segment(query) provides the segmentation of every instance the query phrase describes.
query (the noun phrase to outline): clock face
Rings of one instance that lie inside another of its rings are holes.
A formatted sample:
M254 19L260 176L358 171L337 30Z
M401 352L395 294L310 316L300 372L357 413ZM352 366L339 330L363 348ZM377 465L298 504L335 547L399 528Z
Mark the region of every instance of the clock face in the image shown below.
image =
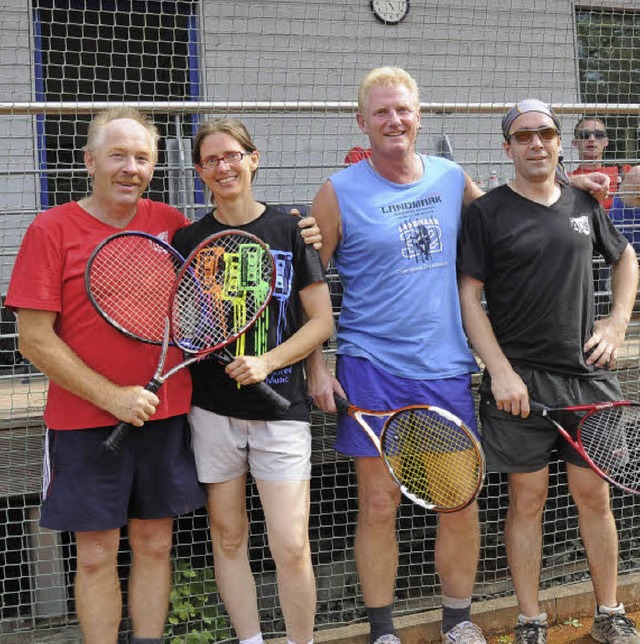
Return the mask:
M409 0L371 0L370 5L375 17L384 24L396 24L405 18L409 11Z

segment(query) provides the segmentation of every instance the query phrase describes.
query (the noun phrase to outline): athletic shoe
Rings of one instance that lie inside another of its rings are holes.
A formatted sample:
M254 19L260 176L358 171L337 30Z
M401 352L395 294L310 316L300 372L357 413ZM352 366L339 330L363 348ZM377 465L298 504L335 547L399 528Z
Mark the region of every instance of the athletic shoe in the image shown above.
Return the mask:
M547 634L548 624L546 620L544 621L522 622L518 622L514 629L515 636L514 640L514 644L546 644L547 640Z
M459 623L447 632L441 634L441 640L443 644L449 644L453 643L458 644L486 644L486 641L480 628L476 625L469 621L464 621Z
M387 634L379 637L374 641L374 644L401 644L401 640L397 636L393 634Z
M623 611L611 614L599 614L595 617L591 631L591 637L597 641L606 644L640 644L640 635L635 627L635 622L629 618Z

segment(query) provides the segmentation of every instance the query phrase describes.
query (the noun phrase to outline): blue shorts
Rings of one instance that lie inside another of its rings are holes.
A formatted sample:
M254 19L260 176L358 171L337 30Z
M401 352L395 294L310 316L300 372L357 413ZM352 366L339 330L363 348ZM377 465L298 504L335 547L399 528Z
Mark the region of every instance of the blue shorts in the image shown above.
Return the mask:
M339 355L337 360L336 375L351 402L358 407L375 411L389 410L413 404L427 404L437 406L447 410L459 417L477 435L477 426L470 374L435 380L416 380L399 377L391 374L364 358L345 355ZM336 440L334 446L336 450L348 456L357 457L379 456L377 449L357 422L349 416L341 414L338 419ZM374 423L373 427L379 434L382 429L382 423L377 427Z
M127 524L129 519L158 519L178 516L203 506L206 502L206 494L198 482L186 414L167 419L147 422L143 428L134 428L125 439L121 451L114 455L105 450L102 443L112 430L112 426L77 430L47 430L44 458L43 499L40 522L43 527L63 531L99 531L119 528Z

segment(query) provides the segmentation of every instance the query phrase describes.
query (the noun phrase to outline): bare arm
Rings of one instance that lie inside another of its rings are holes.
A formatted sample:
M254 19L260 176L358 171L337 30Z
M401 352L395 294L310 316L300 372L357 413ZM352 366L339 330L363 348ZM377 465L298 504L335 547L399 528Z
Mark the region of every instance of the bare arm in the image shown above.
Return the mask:
M515 415L520 415L525 419L529 414L529 403L527 387L512 367L509 361L503 352L496 338L489 319L481 304L481 298L483 287L483 283L467 275L459 275L459 293L464 327L468 338L483 362L491 377L493 394L498 408Z
M330 337L333 331L333 318L327 282L316 282L299 291L299 295L305 315L306 322L286 341L260 356L240 356L225 368L226 372L239 383L245 385L263 381L271 372L299 361L306 357L317 347Z
M638 285L638 261L633 247L628 244L618 261L612 267L612 309L609 316L595 322L593 334L584 347L584 351L589 354L586 360L587 364L592 364L614 368L616 363L618 350L623 343L635 301Z
M29 309L19 309L18 316L19 349L21 353L57 384L77 396L108 412L117 418L137 426L142 426L155 412L159 400L156 395L139 386L123 387L115 384L85 364L56 333L54 327L57 314L49 311Z
M627 171L619 188L619 193L623 203L626 207L635 208L640 207L640 166L634 166Z
M463 206L467 207L474 201L479 197L483 195L484 193L472 180L465 172L465 184L463 196Z
M313 202L311 210L312 214L316 219L320 228L323 240L323 245L320 251L320 255L325 267L327 267L340 241L342 235L341 216L335 190L328 180L319 190ZM313 399L316 406L326 412L336 411L333 396L334 391L345 397L344 391L329 369L325 362L320 346L306 359L306 366L309 394Z
M606 198L609 193L610 181L609 176L603 173L595 172L589 174L577 175L569 175L569 184L574 187L589 193L596 199L600 201Z

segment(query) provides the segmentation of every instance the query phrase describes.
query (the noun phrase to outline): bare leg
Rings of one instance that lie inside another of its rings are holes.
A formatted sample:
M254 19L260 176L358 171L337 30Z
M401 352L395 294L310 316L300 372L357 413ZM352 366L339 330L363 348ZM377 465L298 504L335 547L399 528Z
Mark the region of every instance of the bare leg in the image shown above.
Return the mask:
M472 595L476 577L480 547L480 535L477 504L475 502L460 512L439 515L439 524L435 547L435 560L442 587L442 592L445 596L458 599L466 599Z
M208 501L208 508L211 526L216 582L227 611L239 639L247 639L259 633L260 629L255 583L248 559L248 539L249 529L246 511L246 479L244 475L234 480L207 485Z
M531 473L513 473L509 475L509 507L505 525L505 536L507 555L521 614L531 617L540 614L538 595L540 579L542 544L542 515L548 492L548 467Z
M161 638L166 624L168 610L171 581L171 559L173 518L166 518L154 520L131 519L129 523L128 532L133 555L129 584L129 607L135 638Z
M316 603L316 592L314 572L312 565L308 531L310 500L310 481L274 481L256 480L265 514L270 548L276 564L280 602L285 621L288 640L297 644L307 644L313 637Z
M75 593L77 612L85 644L116 644L122 613L122 602L120 586L117 571L117 558L120 536L120 529L115 530L76 533L77 549L77 572L75 586Z
M358 479L359 509L355 541L355 555L359 578L363 592L365 605L370 608L386 606L393 603L398 560L396 529L396 517L401 493L391 478L381 459L377 457L360 457L355 460Z
M617 605L618 536L614 518L610 506L609 484L597 475L592 470L567 463L567 472L570 489L579 512L579 524L581 536L585 547L595 593L599 605L613 607Z

